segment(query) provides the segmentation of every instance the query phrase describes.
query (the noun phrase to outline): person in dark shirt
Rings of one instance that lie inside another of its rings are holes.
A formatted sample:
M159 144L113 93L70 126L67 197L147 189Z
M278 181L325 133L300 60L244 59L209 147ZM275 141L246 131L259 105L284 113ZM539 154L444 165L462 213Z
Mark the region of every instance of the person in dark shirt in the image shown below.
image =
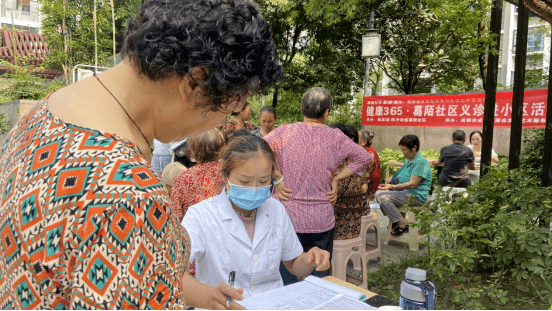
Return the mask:
M444 147L441 150L439 159L433 160L432 165L444 165L438 178L438 185L442 186L457 187L465 188L471 184L468 173L469 169L475 169L475 158L472 150L466 146L464 146L466 135L464 131L460 130L456 130L452 136L452 144Z

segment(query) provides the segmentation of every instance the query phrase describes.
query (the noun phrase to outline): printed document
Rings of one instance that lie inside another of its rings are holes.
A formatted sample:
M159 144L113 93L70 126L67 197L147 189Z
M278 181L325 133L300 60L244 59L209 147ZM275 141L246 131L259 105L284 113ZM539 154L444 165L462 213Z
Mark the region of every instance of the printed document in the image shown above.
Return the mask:
M238 303L250 310L350 310L376 310L377 308L372 307L365 303L366 295L348 288L313 276L309 276L303 281L250 297Z

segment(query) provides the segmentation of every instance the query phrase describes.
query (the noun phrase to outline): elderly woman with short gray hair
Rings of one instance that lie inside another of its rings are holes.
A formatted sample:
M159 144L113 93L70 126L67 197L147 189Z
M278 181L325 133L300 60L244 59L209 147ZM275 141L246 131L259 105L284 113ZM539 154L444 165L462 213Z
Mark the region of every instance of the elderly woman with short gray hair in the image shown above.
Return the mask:
M362 175L363 171L372 160L369 153L346 136L339 130L325 125L333 105L332 98L325 88L315 87L308 90L302 97L301 108L304 117L302 122L282 125L264 137L271 146L277 157L278 167L273 176L275 180L275 195L284 205L290 217L305 252L316 246L331 253L333 248L335 218L332 204L336 202L337 196L338 182L354 174ZM286 284L292 283L297 280L281 265L282 276ZM349 165L332 178L332 174L346 157L351 160ZM320 277L325 274L314 273Z

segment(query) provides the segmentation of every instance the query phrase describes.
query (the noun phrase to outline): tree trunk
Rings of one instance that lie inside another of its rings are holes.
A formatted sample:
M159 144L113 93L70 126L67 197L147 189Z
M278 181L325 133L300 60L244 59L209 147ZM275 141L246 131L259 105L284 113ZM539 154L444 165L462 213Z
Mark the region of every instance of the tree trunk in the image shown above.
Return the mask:
M552 94L552 67L549 63L549 75L548 88L547 111L546 118L545 133L543 162L542 185L544 187L548 187L552 186L552 96L549 94ZM552 52L552 46L551 49Z
M279 88L277 85L274 90L273 96L272 107L276 109L276 108L278 104L278 98Z
M486 77L487 61L486 54L484 50L482 50L479 54L478 59L480 75L480 77L482 81L483 88L485 91L486 87ZM484 29L485 31L487 27L485 21L481 21L478 25L478 39L481 40L483 35ZM482 43L481 46L483 45Z
M494 116L496 104L496 90L497 80L498 60L499 56L491 53L489 48L487 75L487 88L485 91L485 99L483 123L482 141L481 160L480 175L483 176L487 174L490 169L494 126ZM502 14L502 0L493 0L493 6L491 12L491 23L490 30L492 34L496 34L493 47L500 47L500 37Z
M512 105L511 128L510 142L509 159L509 170L516 169L520 167L520 162L522 127L523 111L524 89L527 47L527 43L529 16L528 8L524 5L520 3L518 13L515 63L513 93Z

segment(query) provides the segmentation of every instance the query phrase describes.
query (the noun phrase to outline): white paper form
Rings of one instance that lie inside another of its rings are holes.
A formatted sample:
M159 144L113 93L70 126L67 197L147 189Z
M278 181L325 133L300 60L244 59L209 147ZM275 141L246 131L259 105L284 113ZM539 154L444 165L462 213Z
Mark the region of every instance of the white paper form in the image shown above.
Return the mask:
M314 276L309 276L305 278L305 281L329 290L335 293L339 293L354 299L364 301L366 300L366 296L362 293L346 287Z
M307 282L300 282L273 290L250 297L238 303L250 310L310 310L332 299L336 294L331 291Z
M331 300L315 308L314 310L377 310L377 308L371 306L361 301L350 298L341 294L339 294L331 299Z

